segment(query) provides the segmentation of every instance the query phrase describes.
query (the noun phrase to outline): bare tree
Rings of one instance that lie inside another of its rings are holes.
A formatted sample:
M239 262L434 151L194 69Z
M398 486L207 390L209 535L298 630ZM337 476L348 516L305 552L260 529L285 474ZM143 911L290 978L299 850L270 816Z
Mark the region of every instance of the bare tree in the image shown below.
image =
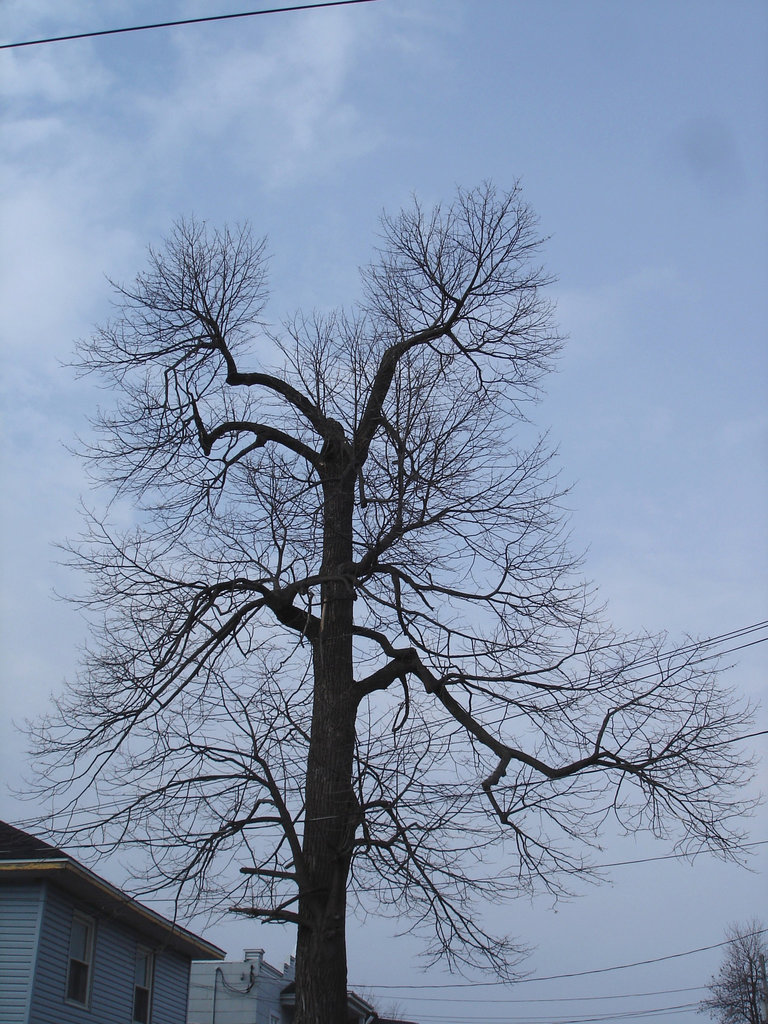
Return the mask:
M566 547L563 509L547 442L534 434L526 413L560 345L538 260L537 223L516 189L502 196L486 185L428 213L417 205L384 223L381 247L363 276L364 298L351 312L295 317L276 332L264 323L266 248L245 230L215 232L196 222L181 222L132 285L117 287L116 318L82 346L82 368L101 375L118 396L86 453L95 476L136 510L136 529L119 531L102 515L90 514L87 535L73 550L93 583L82 603L93 617L93 640L80 678L40 731L38 753L59 796L66 791L69 833L103 845L134 842L149 853L154 881L258 919L297 925L297 1024L342 1020L346 986L345 920L349 909L410 916L430 934L428 953L460 966L481 962L503 973L512 971L522 952L510 939L491 938L478 922L477 902L543 886L555 893L567 890L603 820L612 813L629 832L644 827L687 850L733 851L745 769L728 741L746 714L719 685L706 652L694 643L670 652L663 638L617 636L604 625Z
M765 988L765 958L768 954L765 936L767 931L759 920L753 919L742 925L733 924L727 929L726 936L728 944L725 948L722 964L708 986L710 995L699 1005L699 1012L708 1014L721 1024L765 1024L765 1011L768 1006L768 992Z

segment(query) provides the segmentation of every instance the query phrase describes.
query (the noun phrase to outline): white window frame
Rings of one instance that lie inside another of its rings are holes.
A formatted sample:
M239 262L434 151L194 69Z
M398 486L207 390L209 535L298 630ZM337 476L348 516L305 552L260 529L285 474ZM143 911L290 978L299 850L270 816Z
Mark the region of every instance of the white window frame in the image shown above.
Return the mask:
M153 950L143 945L137 945L135 955L132 1006L132 1024L151 1024L155 969L155 956ZM137 1018L135 1013L136 1009L136 993L139 988L147 991L146 1019ZM147 985L138 985L135 973L139 960L145 960L147 967Z
M79 912L75 911L72 916L68 952L65 998L66 1003L86 1009L90 1008L93 977L93 970L96 924L95 919ZM72 977L72 967L73 963L85 966L87 971L84 997L82 1001L69 993ZM85 955L86 959L82 960L74 956L72 948L74 927L76 923L82 925L86 930Z

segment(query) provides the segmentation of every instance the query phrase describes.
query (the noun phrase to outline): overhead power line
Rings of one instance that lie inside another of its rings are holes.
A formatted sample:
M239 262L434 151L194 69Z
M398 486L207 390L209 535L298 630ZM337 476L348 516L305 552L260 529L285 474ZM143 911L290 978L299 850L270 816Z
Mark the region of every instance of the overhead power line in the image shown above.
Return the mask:
M702 985L679 988L629 993L585 996L535 997L524 998L507 996L483 997L475 995L467 997L453 995L446 997L437 995L423 996L408 995L409 1002L420 1002L435 1003L450 998L451 1003L494 1004L508 1005L517 1004L540 1004L617 1001L627 999L639 999L662 995L697 992L704 991L707 986Z
M0 49L8 49L35 46L60 42L165 28L245 18L273 14L311 10L317 8L328 8L367 3L377 2L377 0L322 0L322 2L307 4L300 4L227 14L208 16L94 31L10 43L0 44Z
M490 1017L485 1013L481 1016L467 1017L464 1013L460 1016L446 1016L442 1014L420 1014L420 1019L425 1022L430 1021L436 1024L497 1024L614 1024L618 1021L641 1020L665 1016L682 1011L696 1009L697 1003L685 1003L674 1005L635 1010L615 1011L587 1016L529 1016L511 1016L506 1014L502 1017Z
M683 852L675 853L644 857L613 862L602 863L590 866L594 869L598 869L614 867L627 866L666 860L690 859L690 854ZM760 840L742 844L741 849L747 849L764 845L768 845L768 840Z
M634 672L638 669L654 666L652 671L644 675L631 676L633 684L652 680L658 677L660 660L669 664L674 659L679 659L695 653L709 651L682 663L680 667L689 669L710 662L716 662L726 656L768 642L768 619L725 633L665 650L658 651L637 659L626 667ZM733 737L710 744L707 749L765 735L767 730L763 730L737 737ZM496 726L516 718L524 717L525 713L521 711L511 716L504 715L496 719L487 720L485 724L489 726ZM765 634L727 648L722 645L755 633ZM602 650L620 649L627 641L618 641L605 646ZM587 680L576 678L568 682L571 687L586 685ZM526 683L525 675L521 675L519 682Z
M586 1002L598 1002L615 1001L625 999L640 999L661 994L684 992L703 992L707 986L701 985L676 989L614 995L580 996L571 996L538 998L484 997L475 995L464 997L454 995L446 996L435 995L427 996L408 995L408 1001L414 1003L442 1003L448 998L452 1004L468 1003L475 1005L512 1006L524 1005L552 1004Z
M559 980L608 973L648 965L680 958L723 947L731 944L733 940L727 939L717 943L655 958L607 967L547 976L538 976L523 978L516 981L515 985L536 982ZM502 986L509 983L502 981L469 981L461 982L392 985L364 984L358 983L357 987L364 987L376 990L392 989L397 990L448 989ZM757 936L768 933L768 929L760 929L748 934Z
M766 735L768 735L768 729L763 729L757 731L720 741L715 742L707 745L704 749L709 749L720 746Z

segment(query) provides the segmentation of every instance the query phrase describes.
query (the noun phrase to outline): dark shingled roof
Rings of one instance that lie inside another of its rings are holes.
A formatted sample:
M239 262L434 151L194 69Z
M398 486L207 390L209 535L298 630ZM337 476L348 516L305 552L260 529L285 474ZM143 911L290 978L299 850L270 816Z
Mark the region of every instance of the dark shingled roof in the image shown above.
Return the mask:
M49 844L5 822L0 821L0 861L19 860L36 860L67 859L68 855Z

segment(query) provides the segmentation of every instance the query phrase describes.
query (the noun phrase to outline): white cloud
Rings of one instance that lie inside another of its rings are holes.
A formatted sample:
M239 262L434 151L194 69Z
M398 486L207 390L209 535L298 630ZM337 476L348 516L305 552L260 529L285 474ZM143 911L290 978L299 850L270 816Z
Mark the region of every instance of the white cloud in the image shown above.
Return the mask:
M166 168L193 161L238 161L261 183L271 187L291 185L308 178L314 178L342 162L371 151L381 140L375 125L365 119L349 96L348 79L360 57L361 36L352 18L314 16L265 33L265 41L257 48L247 43L231 45L223 59L215 37L183 37L178 45L179 63L171 95L160 105L148 94L139 103L148 117L152 143Z
M91 43L79 42L68 49L66 43L57 49L44 46L4 52L2 56L3 74L3 91L6 104L15 105L37 103L62 105L86 102L108 89L111 77L106 67L95 59Z
M680 275L671 265L645 266L617 280L593 286L561 289L557 295L558 320L567 326L569 337L568 354L577 357L600 358L626 340L636 307L641 305L654 306L673 297L680 298L684 285Z

